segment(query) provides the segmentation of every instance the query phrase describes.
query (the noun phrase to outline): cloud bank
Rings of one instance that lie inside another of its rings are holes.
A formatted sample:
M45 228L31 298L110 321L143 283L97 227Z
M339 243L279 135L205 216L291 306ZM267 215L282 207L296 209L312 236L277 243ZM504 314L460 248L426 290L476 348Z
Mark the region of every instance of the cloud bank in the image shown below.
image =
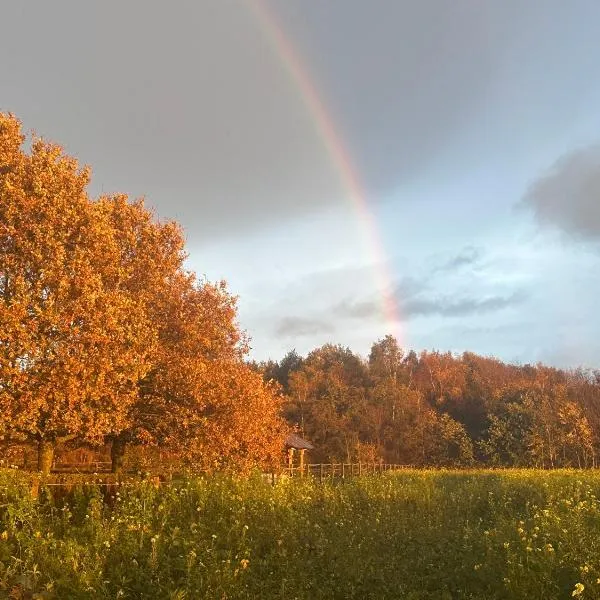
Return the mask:
M536 219L541 225L554 227L576 238L591 240L600 240L600 145L578 150L561 158L553 165L548 173L534 183L523 200L523 204L532 210Z

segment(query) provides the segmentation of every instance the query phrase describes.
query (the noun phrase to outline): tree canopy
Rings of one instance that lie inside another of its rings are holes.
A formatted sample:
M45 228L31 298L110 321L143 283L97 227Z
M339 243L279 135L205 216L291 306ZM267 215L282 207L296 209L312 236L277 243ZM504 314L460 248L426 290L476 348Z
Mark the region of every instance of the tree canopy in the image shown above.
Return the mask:
M417 353L402 349L391 335L373 343L367 360L340 346L325 345L310 352L304 359L294 354L293 367L286 375L285 417L315 444L312 460L328 462L371 460L419 466L462 466L478 464L494 466L582 467L595 465L600 446L600 375L596 372L566 371L541 365L513 365L469 352L459 355L434 351ZM287 357L280 363L270 361L262 365L265 378L270 379L282 372L281 365L291 364Z
M281 445L283 426L278 416L279 396L242 361L248 347L236 321L236 303L223 283L198 282L193 273L185 271L184 234L175 222L159 222L141 200L132 202L123 194L91 199L86 192L91 173L56 145L34 137L30 153L23 150L25 139L19 121L11 115L0 114L0 436L39 445L39 469L48 471L56 443L74 439L96 445L110 440L117 450L117 464L127 442L157 443L187 455L212 458L202 464L215 465L214 455L244 453L243 461L270 459Z

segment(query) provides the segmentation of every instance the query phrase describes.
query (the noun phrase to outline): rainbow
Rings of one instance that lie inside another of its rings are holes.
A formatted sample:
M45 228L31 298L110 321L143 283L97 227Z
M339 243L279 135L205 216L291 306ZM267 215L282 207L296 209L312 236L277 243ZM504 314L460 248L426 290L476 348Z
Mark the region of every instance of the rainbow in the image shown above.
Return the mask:
M256 19L263 33L275 52L280 58L292 81L298 89L315 124L316 131L328 153L333 164L355 210L374 264L374 274L380 297L382 313L393 334L400 343L404 341L401 336L401 320L387 257L375 217L370 207L365 190L342 137L316 88L315 84L297 51L285 34L275 15L268 8L263 0L248 0L248 4Z

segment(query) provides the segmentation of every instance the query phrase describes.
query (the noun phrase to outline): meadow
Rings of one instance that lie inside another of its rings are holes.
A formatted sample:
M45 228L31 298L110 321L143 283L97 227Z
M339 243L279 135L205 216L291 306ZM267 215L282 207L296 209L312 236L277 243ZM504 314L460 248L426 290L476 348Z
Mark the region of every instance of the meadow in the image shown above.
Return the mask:
M214 476L155 486L152 482L127 482L112 489L76 484L70 489L41 487L37 498L32 497L26 473L7 470L0 472L0 598L29 599L151 598L156 599L391 599L519 599L600 598L600 473L593 471L544 471L522 470L494 471L406 471L321 483L308 479L283 479L273 486L259 475L246 478Z

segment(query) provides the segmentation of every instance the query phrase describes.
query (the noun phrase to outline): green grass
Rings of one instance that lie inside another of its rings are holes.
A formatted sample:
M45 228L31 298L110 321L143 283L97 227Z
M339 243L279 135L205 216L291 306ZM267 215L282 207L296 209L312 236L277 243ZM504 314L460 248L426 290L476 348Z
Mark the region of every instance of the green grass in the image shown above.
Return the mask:
M23 474L0 471L0 598L49 598L294 599L455 599L552 599L577 597L600 599L600 473L585 471L518 471L409 471L322 484L304 480L283 480L273 487L258 476L250 479L220 478L196 479L155 489L149 482L121 487L113 502L107 503L99 488L76 486L69 492L41 491L39 499L31 499Z

